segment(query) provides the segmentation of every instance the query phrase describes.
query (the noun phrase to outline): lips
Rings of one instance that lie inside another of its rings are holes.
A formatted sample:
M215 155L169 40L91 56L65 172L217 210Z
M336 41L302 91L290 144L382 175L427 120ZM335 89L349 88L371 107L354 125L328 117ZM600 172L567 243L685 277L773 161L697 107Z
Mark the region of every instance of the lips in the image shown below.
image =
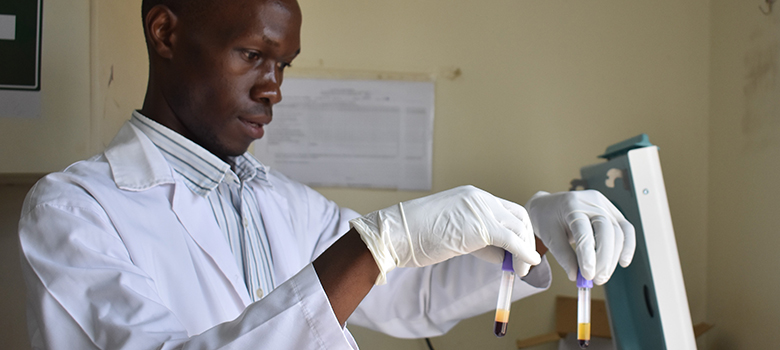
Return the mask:
M263 127L268 124L270 118L264 117L250 117L252 118L239 117L239 119L245 127L245 129L250 137L257 139L261 138L264 133Z
M251 126L258 127L263 127L265 124L248 121L244 121L247 123L251 125Z

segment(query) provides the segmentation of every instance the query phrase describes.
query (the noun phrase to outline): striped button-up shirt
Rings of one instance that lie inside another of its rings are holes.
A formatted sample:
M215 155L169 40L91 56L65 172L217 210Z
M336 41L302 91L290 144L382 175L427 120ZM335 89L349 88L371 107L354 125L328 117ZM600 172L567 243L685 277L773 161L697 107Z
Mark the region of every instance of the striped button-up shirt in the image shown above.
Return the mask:
M258 301L275 287L272 265L272 259L266 234L252 186L271 186L266 177L267 168L248 153L231 159L232 166L190 140L135 111L130 122L144 132L161 151L174 170L184 178L187 185L190 189L210 202L214 217L230 247L239 268L243 273L248 291L253 301Z

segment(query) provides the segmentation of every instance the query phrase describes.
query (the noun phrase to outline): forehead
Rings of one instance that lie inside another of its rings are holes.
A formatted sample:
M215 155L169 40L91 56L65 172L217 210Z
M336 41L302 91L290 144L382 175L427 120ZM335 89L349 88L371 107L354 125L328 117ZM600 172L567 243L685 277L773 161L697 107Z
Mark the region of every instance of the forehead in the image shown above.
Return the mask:
M277 45L282 41L293 38L297 41L300 32L301 18L300 10L296 1L260 0L230 0L226 1L212 1L212 6L198 16L194 16L195 21L191 24L202 31L213 35L218 41L229 41L250 37L255 37Z

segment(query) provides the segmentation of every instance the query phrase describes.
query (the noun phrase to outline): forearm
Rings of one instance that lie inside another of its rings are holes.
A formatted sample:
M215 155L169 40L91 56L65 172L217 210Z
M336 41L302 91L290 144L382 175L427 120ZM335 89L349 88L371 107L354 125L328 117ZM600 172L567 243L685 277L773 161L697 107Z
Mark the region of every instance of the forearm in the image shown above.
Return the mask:
M543 256L548 250L548 249L544 244L540 238L536 237L535 238L536 246L536 250L540 256Z
M339 323L343 325L372 288L379 274L379 270L372 255L356 231L351 229L315 260L313 265Z

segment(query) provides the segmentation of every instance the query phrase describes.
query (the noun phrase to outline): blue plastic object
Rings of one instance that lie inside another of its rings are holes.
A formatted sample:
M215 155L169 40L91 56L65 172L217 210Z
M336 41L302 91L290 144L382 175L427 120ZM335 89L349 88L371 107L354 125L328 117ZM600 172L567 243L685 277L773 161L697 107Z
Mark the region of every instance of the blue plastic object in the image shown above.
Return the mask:
M605 285L605 290L613 337L617 349L626 350L639 349L666 350L666 345L661 320L659 316L654 283L652 277L646 244L636 197L631 179L631 169L627 155L628 151L638 148L653 146L645 133L608 147L606 153L598 157L609 159L605 162L581 168L581 175L588 188L600 191L612 202L635 227L637 244L633 260L627 269L619 265L609 281ZM614 186L606 187L606 174L612 169L622 170L622 177L615 179Z
M633 149L645 147L653 146L649 141L649 136L644 133L612 145L607 148L604 154L598 156L599 158L603 158L608 160L627 154L627 152Z

